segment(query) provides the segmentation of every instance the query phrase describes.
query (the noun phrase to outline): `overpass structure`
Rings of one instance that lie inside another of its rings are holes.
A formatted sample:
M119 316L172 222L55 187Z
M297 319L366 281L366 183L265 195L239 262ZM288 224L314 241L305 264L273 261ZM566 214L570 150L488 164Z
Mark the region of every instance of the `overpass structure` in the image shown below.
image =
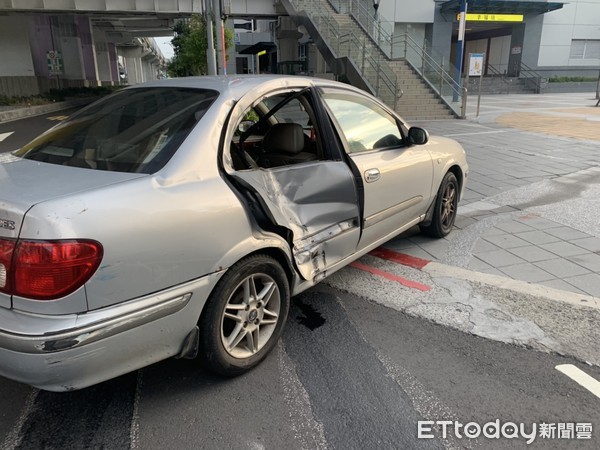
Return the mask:
M0 0L0 95L34 95L52 88L129 84L134 84L158 78L164 71L167 62L152 37L173 35L172 30L175 20L202 11L202 0Z

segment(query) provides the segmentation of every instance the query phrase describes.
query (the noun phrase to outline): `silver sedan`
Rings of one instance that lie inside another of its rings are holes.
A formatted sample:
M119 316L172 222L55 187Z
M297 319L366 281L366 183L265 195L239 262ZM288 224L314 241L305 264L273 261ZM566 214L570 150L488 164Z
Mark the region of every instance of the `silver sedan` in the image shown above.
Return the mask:
M197 358L210 369L231 377L253 368L273 349L283 330L292 297L417 223L425 234L442 238L451 231L468 172L464 150L450 138L430 137L424 129L409 126L377 99L351 86L324 80L297 77L251 76L194 78L167 80L125 89L89 106L12 154L0 154L0 375L51 391L77 390L170 357Z

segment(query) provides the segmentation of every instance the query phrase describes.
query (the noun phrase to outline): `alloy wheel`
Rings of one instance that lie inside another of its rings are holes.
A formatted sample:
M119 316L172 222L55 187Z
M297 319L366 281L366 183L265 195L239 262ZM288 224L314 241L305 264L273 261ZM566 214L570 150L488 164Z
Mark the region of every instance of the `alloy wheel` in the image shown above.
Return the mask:
M281 297L278 285L272 277L263 273L249 275L239 283L228 300L223 311L221 323L221 338L224 349L231 356L239 359L248 358L255 354L265 346L272 336L278 323L281 306Z

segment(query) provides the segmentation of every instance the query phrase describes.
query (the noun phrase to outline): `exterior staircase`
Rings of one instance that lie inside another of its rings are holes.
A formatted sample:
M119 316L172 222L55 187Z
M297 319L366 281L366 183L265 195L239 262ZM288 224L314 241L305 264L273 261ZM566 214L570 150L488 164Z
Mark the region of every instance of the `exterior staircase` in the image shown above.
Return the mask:
M402 57L392 59L388 57L364 27L350 14L337 12L327 0L280 0L283 6L295 25L305 27L330 67L338 77L345 77L352 84L368 91L375 95L405 118L413 120L447 119L459 116L435 89L432 84L427 82L414 66Z

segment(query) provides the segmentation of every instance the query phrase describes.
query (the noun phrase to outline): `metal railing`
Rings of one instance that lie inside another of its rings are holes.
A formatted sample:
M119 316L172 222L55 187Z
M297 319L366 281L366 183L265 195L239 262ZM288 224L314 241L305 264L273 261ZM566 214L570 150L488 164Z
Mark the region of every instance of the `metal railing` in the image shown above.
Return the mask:
M546 86L548 81L537 72L521 61L518 77L508 77L506 69L502 71L501 69L494 65L488 63L487 68L488 75L490 75L501 78L507 86L507 95L510 91L510 86L514 78L515 79L524 80L525 86L530 89L535 93L541 93Z
M543 88L547 83L547 79L542 77L540 74L527 65L521 61L520 71L519 76L527 81L525 82L529 88L533 89L535 93L541 93Z
M431 43L423 37L419 37L418 41L408 33L394 33L395 23L375 17L373 12L363 3L358 0L327 0L336 12L348 14L355 20L362 30L371 40L371 46L370 51L389 61L397 59L406 61L457 115L464 118L466 113L467 90L457 80L455 68L451 66L445 57L434 49Z
M510 94L510 88L512 83L512 79L509 79L506 75L506 69L502 70L503 65L500 68L489 63L487 65L487 73L486 75L494 77L501 80L505 84L506 90L506 95Z
M336 20L332 11L324 5L323 0L289 0L297 11L304 10L319 31L323 39L338 59L345 57L351 60L361 75L373 89L374 94L396 110L398 99L402 91L398 88L397 76L382 53L374 50L373 45L368 36L355 33L351 30L343 30Z

